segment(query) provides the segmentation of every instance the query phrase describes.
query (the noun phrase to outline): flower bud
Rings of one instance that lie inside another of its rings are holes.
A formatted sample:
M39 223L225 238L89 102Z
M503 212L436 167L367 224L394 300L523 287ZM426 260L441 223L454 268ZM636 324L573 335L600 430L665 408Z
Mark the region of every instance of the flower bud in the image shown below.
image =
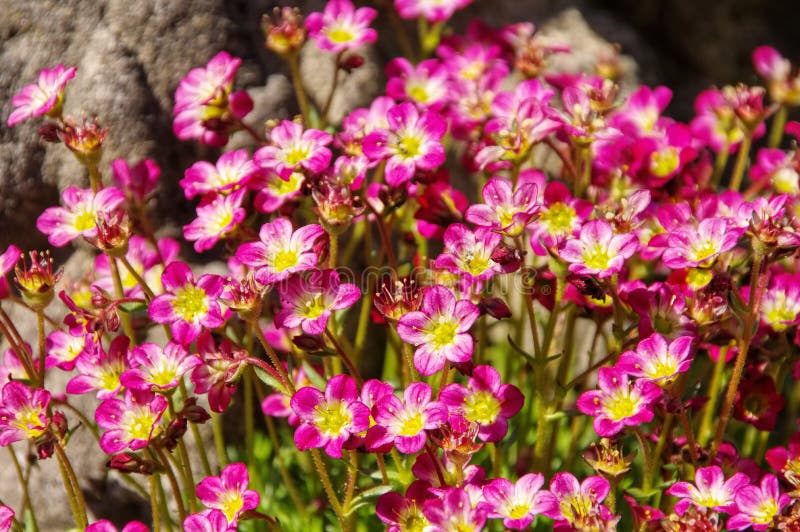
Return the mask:
M100 160L102 153L102 147L107 134L107 129L100 126L99 122L95 119L89 120L85 120L80 124L71 119L67 119L64 125L60 130L60 137L68 149L72 151L81 164L87 167L97 166Z
M305 334L305 333L293 337L292 342L295 346L304 351L309 352L319 352L325 350L325 345L321 336L317 335Z
M20 291L24 302L36 311L46 308L54 297L54 287L62 275L61 270L53 272L54 261L49 252L45 251L40 254L35 251L29 252L30 260L30 266L26 266L24 254L20 259L15 268L15 282Z
M190 397L184 402L184 406L179 415L186 418L190 422L202 424L210 419L210 414L202 407L197 404L197 397Z
M503 319L510 318L512 314L507 304L500 298L494 297L483 298L479 301L478 306L481 314L487 314L498 320Z
M304 44L307 34L303 17L299 9L288 7L275 7L271 16L264 15L262 19L262 27L266 37L265 45L267 49L283 56L297 52Z

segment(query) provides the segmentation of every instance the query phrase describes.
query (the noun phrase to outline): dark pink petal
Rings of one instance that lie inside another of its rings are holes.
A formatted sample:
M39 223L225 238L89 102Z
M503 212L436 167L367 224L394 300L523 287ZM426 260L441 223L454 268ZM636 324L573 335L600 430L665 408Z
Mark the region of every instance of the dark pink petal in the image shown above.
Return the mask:
M295 432L294 439L297 448L302 451L312 448L318 448L322 447L326 444L327 440L314 425L308 423L304 423L299 426Z
M297 391L291 399L290 402L293 412L302 420L311 420L314 415L316 407L324 401L324 396L322 392L312 387L304 387Z

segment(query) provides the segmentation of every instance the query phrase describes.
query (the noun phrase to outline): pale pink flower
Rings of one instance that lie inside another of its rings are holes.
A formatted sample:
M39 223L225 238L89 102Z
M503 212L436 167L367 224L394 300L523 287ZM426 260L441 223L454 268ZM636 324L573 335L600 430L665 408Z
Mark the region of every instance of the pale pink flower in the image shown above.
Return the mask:
M11 101L15 109L8 118L7 125L11 127L32 117L39 116L46 114L50 116L59 116L61 111L64 89L68 81L72 79L77 71L75 67L66 67L60 64L52 68L40 70L37 83L25 86L20 92L13 96Z

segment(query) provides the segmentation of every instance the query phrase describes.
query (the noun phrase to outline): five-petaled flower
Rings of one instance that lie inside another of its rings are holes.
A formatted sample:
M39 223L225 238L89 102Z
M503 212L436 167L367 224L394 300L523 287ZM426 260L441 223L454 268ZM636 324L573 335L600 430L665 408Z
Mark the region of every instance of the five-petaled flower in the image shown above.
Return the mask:
M47 410L51 397L51 393L43 389L33 389L21 382L11 381L4 385L0 394L0 446L6 446L16 441L37 439L47 430L49 423Z
M682 515L690 505L729 513L736 510L735 497L745 486L749 485L749 479L744 473L738 472L727 479L719 466L714 465L697 469L695 473L695 484L681 481L676 483L665 492L680 499L675 506L676 513Z
M126 449L137 450L146 447L154 436L161 432L160 420L167 408L167 401L163 396L147 391L137 391L128 389L125 394L123 399L113 398L104 400L98 407L95 413L95 419L99 427L105 429L99 443L105 453L114 454Z
M196 486L196 493L199 500L209 509L222 511L229 524L235 524L242 513L249 510L253 510L258 506L260 499L258 492L247 488L249 481L249 474L244 463L234 463L226 466L221 472L219 476L207 476Z
M283 309L276 314L274 321L276 326L282 328L290 328L301 327L304 332L310 334L322 334L325 330L333 311L351 307L361 296L360 290L356 285L349 283L341 283L337 272L333 270L315 270L305 275L299 274L293 276L279 285L279 294Z
M431 401L431 387L424 383L415 382L408 385L404 391L402 400L392 394L383 395L373 406L373 414L376 425L371 428L367 435L368 448L377 448L392 442L400 452L408 454L419 452L425 445L427 435L426 431L434 429L447 420L448 412L446 405L438 401Z
M32 117L39 116L46 114L55 117L60 116L64 90L66 83L75 76L76 67L67 67L60 64L52 68L41 70L36 84L27 85L11 99L15 109L8 118L7 125L11 127Z
M374 42L377 38L377 32L368 26L377 15L377 10L367 7L355 9L350 0L330 0L326 5L322 13L316 12L309 14L306 20L306 27L309 37L314 40L320 49L337 54L359 48L365 44Z

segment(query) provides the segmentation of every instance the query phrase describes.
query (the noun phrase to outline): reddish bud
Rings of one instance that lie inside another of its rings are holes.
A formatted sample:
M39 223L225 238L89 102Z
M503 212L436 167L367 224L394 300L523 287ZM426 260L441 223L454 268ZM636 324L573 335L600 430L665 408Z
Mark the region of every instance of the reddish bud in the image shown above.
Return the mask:
M292 343L300 349L307 352L317 352L322 351L326 348L324 342L321 336L317 335L305 334L305 333L292 337Z
M500 265L505 273L511 273L517 271L522 265L526 252L521 250L514 246L512 246L502 243L500 243L492 253L491 258L494 262Z
M493 297L489 298L484 298L479 301L478 306L481 314L487 314L498 320L503 319L510 318L512 314L508 306L501 298Z

